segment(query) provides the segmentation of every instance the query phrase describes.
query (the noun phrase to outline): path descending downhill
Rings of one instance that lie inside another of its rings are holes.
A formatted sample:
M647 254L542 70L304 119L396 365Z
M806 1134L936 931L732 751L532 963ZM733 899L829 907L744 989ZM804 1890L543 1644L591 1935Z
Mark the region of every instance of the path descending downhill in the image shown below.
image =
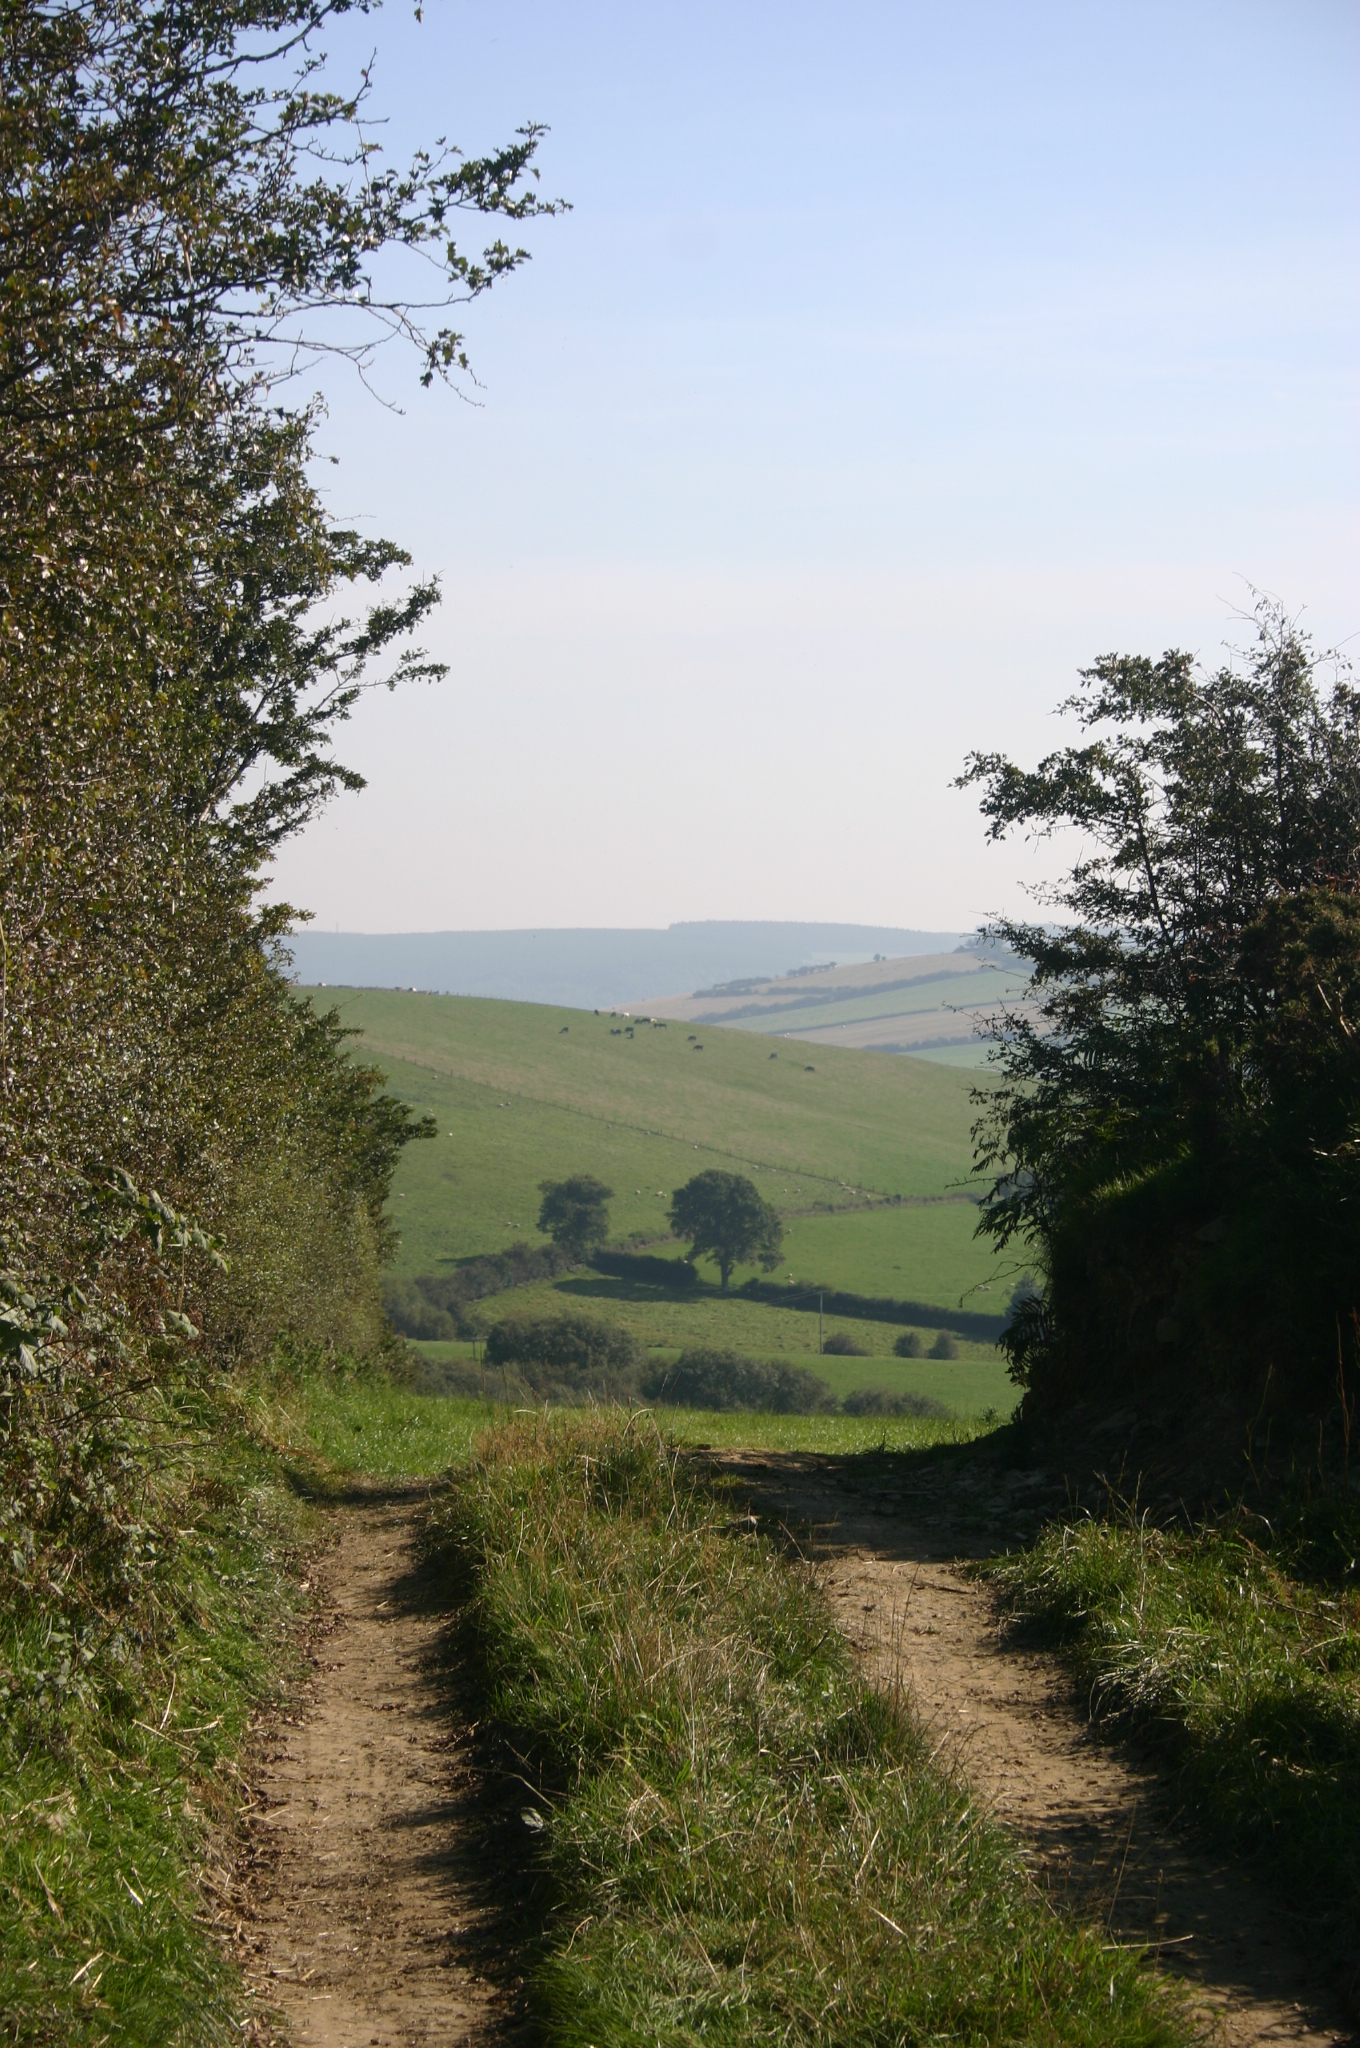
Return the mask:
M253 1897L250 1969L261 2003L281 2009L296 2048L456 2048L501 2039L502 2002L477 1969L476 1952L487 1916L467 1863L465 1816L471 1769L466 1735L452 1718L428 1667L442 1616L423 1600L413 1552L415 1503L390 1499L337 1511L338 1542L321 1567L321 1584L331 1605L306 1695L255 1768L257 1838L267 1838Z
M1104 1928L1108 1941L1147 1946L1161 1968L1185 1981L1211 2041L1227 2048L1289 2043L1298 2048L1329 2048L1358 2039L1315 1963L1304 1955L1268 1900L1244 1872L1187 1843L1168 1816L1167 1788L1157 1773L1101 1739L1073 1704L1071 1684L1055 1660L1004 1645L995 1599L955 1561L996 1548L962 1527L950 1469L917 1468L909 1480L855 1471L855 1461L767 1453L721 1455L720 1464L746 1489L763 1522L779 1521L814 1559L838 1618L878 1683L905 1691L945 1756L1022 1843L1028 1867L1050 1897Z

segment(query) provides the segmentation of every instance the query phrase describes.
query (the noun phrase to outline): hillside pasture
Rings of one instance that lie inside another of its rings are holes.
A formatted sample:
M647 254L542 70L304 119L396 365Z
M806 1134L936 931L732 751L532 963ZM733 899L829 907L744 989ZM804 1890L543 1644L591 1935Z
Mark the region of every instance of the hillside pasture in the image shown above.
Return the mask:
M682 1248L666 1243L669 1193L698 1171L712 1166L746 1173L786 1219L786 1258L776 1277L901 1298L988 1310L1003 1308L1007 1281L989 1246L974 1240L976 1210L956 1198L971 1166L972 1076L912 1060L829 1049L810 1063L750 1033L710 1027L694 1034L699 1054L684 1028L545 1006L386 991L326 991L315 999L364 1032L359 1051L382 1065L392 1091L437 1121L438 1138L405 1151L388 1209L401 1234L398 1274L438 1273L456 1260L500 1250L513 1240L535 1242L540 1180L589 1171L612 1185L611 1239L647 1243L678 1256Z

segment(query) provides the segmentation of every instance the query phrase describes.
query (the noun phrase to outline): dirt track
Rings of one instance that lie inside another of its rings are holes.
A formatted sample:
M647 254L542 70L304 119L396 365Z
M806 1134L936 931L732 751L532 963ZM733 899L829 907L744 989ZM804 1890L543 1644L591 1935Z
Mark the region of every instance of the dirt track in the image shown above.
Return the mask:
M1176 1830L1163 1783L1152 1769L1101 1740L1074 1707L1069 1683L1053 1660L1003 1646L994 1602L985 1587L956 1568L954 1559L995 1550L995 1528L973 1528L950 1467L916 1469L908 1497L892 1460L875 1474L858 1462L753 1454L724 1456L721 1464L749 1489L757 1510L793 1531L816 1560L842 1626L860 1648L877 1683L905 1690L943 1751L1021 1841L1034 1878L1056 1899L1105 1929L1108 1940L1149 1946L1163 1969L1185 1980L1213 2038L1233 2048L1284 2042L1315 2048L1357 2039L1338 2003L1268 1901L1243 1873L1190 1847Z
M493 1880L473 1866L471 1739L438 1687L430 1656L441 1621L413 1570L414 1499L388 1499L336 1510L337 1544L322 1566L329 1609L308 1694L257 1763L256 1865L238 1943L263 2001L277 2009L296 2048L486 2048L513 2035L513 1996L487 1981L498 1934ZM950 1473L916 1472L914 1498L898 1497L860 1463L762 1454L722 1459L768 1525L779 1523L811 1540L839 1617L881 1684L906 1687L941 1746L1020 1839L1038 1883L1104 1928L1109 1941L1149 1943L1164 1968L1186 1979L1210 2033L1227 2048L1286 2042L1316 2048L1357 2038L1267 1903L1242 1875L1186 1847L1170 1824L1158 1778L1092 1736L1053 1663L1003 1648L989 1594L954 1567L953 1559L996 1543L961 1526Z
M398 1500L337 1510L337 1545L320 1566L329 1606L309 1694L258 1762L256 1827L265 1851L252 1898L248 1966L261 2000L282 2012L287 2038L304 2048L451 2048L503 2037L503 2005L477 1965L489 1915L467 1860L469 1765L467 1735L451 1717L429 1665L441 1617L427 1603L413 1565L414 1502Z

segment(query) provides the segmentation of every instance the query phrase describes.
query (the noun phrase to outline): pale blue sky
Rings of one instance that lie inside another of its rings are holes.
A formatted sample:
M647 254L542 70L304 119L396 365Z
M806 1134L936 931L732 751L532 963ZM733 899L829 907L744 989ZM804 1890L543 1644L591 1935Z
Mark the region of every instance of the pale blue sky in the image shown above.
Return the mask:
M576 209L529 231L535 261L467 317L481 405L419 390L396 357L377 372L400 418L332 376L326 483L336 510L402 541L448 591L431 643L453 664L448 684L373 701L346 731L344 751L372 786L337 805L280 863L280 888L345 930L664 922L688 916L835 918L959 928L1006 904L1048 856L984 849L973 799L948 787L968 746L1046 747L1077 664L1112 648L1218 650L1250 580L1301 606L1323 641L1360 631L1356 430L1360 9L1313 0L1264 5L485 5L428 0L422 27L402 4L328 39L342 69L377 47L374 105L390 111L393 152L444 131L470 149L489 147L526 118L548 122L542 184Z

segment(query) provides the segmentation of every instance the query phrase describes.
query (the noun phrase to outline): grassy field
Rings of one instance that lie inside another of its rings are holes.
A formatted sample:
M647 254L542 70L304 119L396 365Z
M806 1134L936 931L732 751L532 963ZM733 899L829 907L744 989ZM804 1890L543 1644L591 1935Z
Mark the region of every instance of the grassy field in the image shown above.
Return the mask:
M462 1463L481 1434L506 1419L507 1410L498 1403L416 1393L381 1383L316 1377L305 1382L288 1398L288 1411L299 1438L311 1441L336 1473L382 1479L435 1477ZM660 1408L652 1411L658 1427L681 1443L729 1448L810 1450L839 1453L875 1450L921 1450L938 1443L968 1442L987 1426L980 1421L905 1417L807 1416L761 1415Z
M917 1393L939 1402L958 1417L978 1417L990 1410L1007 1418L1019 1395L994 1349L961 1344L958 1360L901 1360L888 1352L862 1357L817 1356L815 1350L778 1352L761 1344L769 1329L769 1322L735 1326L733 1335L685 1329L682 1337L654 1341L621 1315L611 1315L609 1320L624 1324L655 1352L676 1357L682 1348L704 1344L783 1362L802 1364L817 1373L839 1398L862 1388L885 1388L896 1393ZM470 1363L475 1347L469 1343L421 1342L412 1347L432 1369L451 1362ZM536 1290L526 1290L515 1298L517 1306ZM488 1389L495 1394L494 1373L488 1380Z
M583 1310L626 1328L646 1347L713 1346L773 1357L799 1355L804 1362L818 1354L818 1316L815 1309L786 1308L706 1289L683 1294L588 1271L570 1274L554 1282L539 1282L478 1301L475 1312L485 1328L508 1312L542 1315L568 1308ZM845 1334L872 1356L890 1356L902 1326L892 1323L828 1316L823 1319L824 1335ZM959 1338L960 1356L995 1361L998 1355L994 1347ZM933 1338L936 1325L921 1325L921 1335Z
M786 1272L805 1282L955 1305L967 1293L970 1308L1002 1308L1011 1276L973 1236L977 1211L966 1202L918 1201L958 1193L970 1170L971 1074L908 1059L819 1047L811 1059L744 1032L706 1027L636 1025L633 1038L622 1036L623 1019L544 1006L385 991L315 991L364 1033L361 1051L381 1063L395 1092L437 1120L439 1137L404 1154L390 1208L402 1235L399 1273L436 1273L453 1260L501 1249L516 1238L535 1243L539 1181L578 1171L594 1172L615 1189L610 1221L614 1240L664 1237L671 1190L710 1165L747 1173L787 1218Z

